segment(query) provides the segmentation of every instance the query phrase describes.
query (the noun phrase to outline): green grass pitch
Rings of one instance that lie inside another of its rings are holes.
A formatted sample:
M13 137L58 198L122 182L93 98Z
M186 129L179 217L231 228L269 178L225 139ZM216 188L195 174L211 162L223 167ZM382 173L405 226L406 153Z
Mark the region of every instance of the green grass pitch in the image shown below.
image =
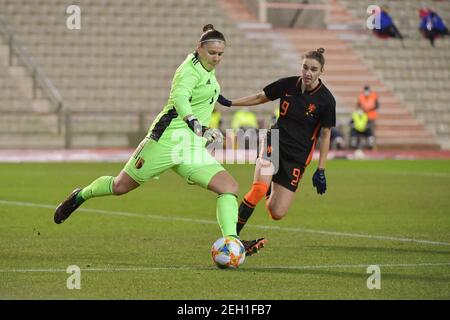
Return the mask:
M334 160L328 162L327 173L328 191L323 197L317 194L311 183L311 176L317 163L312 163L302 180L294 203L285 219L277 222L270 220L262 202L257 208L249 224L240 236L245 239L265 237L270 241L258 255L248 257L238 270L221 270L211 265L210 246L221 235L215 216L216 195L195 186L190 186L171 171L124 196L99 198L87 202L68 220L61 225L53 224L54 207L76 187L86 185L99 176L117 174L123 165L116 163L62 163L0 164L0 299L312 299L450 299L450 161L356 161ZM249 189L253 175L253 165L230 165L226 167L241 185L240 198ZM70 290L65 286L70 275L66 270L71 264L81 268L81 288ZM381 289L368 289L368 265L379 265Z

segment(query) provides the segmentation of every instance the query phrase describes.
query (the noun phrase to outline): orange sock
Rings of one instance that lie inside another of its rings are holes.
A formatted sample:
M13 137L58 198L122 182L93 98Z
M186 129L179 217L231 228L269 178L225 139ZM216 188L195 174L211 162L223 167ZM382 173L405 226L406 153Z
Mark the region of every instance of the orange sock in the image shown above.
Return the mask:
M247 205L251 207L255 207L258 203L266 194L268 190L268 186L266 183L257 181L259 182L254 182L252 186L250 191L245 195L243 200Z

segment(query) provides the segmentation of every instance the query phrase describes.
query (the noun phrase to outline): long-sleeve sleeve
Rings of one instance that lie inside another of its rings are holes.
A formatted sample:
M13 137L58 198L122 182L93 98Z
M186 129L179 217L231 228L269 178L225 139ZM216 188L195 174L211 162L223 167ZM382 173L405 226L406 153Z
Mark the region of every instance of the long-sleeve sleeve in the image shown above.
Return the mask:
M192 93L200 78L200 76L194 69L186 68L178 71L173 82L173 86L172 91L175 108L177 112L181 119L185 118L187 115L192 114L192 108L190 102L191 97L192 99Z

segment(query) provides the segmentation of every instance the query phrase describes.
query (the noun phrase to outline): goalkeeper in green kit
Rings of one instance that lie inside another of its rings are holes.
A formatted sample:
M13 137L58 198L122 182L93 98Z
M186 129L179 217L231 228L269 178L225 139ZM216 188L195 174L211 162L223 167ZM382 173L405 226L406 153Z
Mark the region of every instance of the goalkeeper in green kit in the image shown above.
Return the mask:
M168 102L152 124L147 135L139 145L117 177L103 175L84 188L77 188L56 209L54 216L55 223L59 224L66 220L82 203L92 198L111 195L121 195L127 193L152 178L156 178L166 170L171 169L191 184L196 184L218 194L216 216L223 236L237 236L236 227L238 216L238 185L234 178L210 155L205 146L210 143L222 142L223 137L219 129L211 129L207 127L220 92L220 87L215 77L215 67L221 61L225 48L225 36L210 24L205 26L195 52L190 54L178 68L174 76ZM245 247L247 256L257 252L265 242L265 238L249 241L241 240Z

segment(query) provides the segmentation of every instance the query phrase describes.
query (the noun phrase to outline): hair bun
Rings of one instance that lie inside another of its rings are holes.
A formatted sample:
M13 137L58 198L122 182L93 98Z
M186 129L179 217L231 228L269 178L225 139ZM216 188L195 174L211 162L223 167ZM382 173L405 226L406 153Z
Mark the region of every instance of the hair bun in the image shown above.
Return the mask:
M214 26L211 24L206 24L203 28L203 32L206 32L210 30L215 30Z
M323 48L318 48L316 51L321 54L323 54L325 51L325 49Z

